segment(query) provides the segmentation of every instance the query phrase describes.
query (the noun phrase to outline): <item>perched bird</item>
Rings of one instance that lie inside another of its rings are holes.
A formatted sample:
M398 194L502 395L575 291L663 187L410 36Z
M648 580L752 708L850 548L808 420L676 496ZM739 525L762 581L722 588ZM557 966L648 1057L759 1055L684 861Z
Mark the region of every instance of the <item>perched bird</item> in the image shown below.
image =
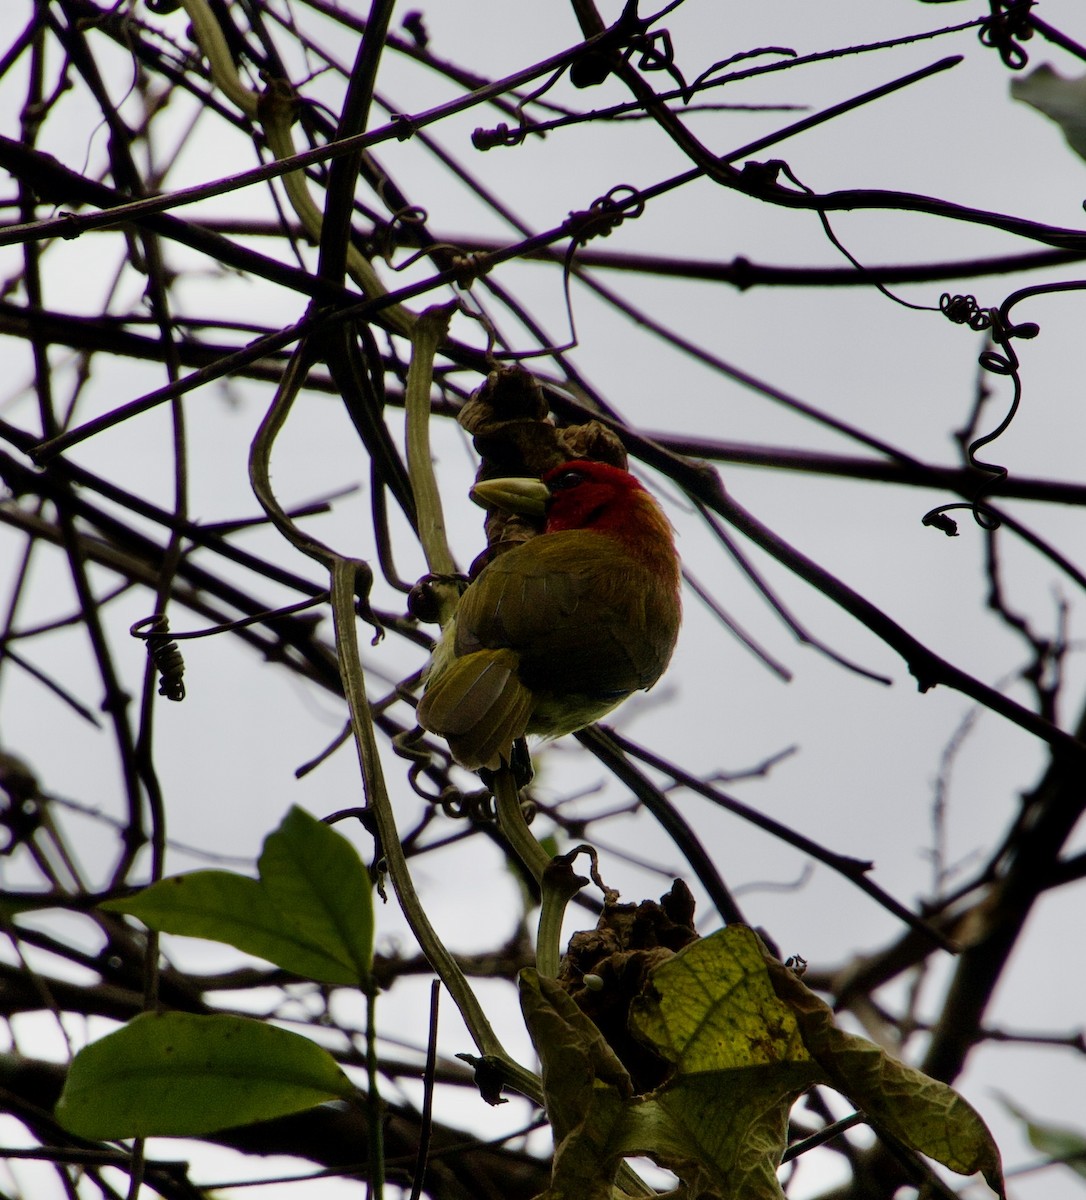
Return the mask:
M434 652L416 718L422 727L447 739L455 761L470 769L497 768L510 757L514 740L529 732L551 738L583 728L606 714L634 691L655 685L671 658L680 623L680 569L670 524L657 503L630 473L601 462L574 459L551 470L541 479L488 480L474 488L473 497L487 508L546 517L544 532L493 559L466 589Z

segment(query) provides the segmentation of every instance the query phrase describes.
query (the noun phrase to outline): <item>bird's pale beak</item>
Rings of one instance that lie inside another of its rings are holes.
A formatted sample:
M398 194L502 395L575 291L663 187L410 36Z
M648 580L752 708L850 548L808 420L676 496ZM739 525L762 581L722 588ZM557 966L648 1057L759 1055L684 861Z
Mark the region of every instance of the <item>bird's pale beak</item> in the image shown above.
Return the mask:
M475 485L468 494L474 502L489 511L498 511L533 518L542 519L545 514L546 504L550 496L550 491L540 480L532 478L498 478L484 481Z

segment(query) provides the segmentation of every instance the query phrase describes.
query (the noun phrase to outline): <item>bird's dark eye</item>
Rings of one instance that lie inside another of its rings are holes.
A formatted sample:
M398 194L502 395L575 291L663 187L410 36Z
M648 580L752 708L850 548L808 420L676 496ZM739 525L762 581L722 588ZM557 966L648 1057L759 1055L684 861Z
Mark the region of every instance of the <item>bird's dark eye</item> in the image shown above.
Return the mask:
M551 491L562 490L573 488L585 481L585 475L580 471L573 469L563 473L549 482L549 487Z

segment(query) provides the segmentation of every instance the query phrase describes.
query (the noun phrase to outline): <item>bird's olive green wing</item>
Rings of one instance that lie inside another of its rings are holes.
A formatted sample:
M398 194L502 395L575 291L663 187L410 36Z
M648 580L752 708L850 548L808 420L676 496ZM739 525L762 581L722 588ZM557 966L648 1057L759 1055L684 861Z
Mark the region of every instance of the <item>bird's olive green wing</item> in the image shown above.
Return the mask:
M594 531L577 530L544 535L519 546L490 563L464 595L457 611L455 652L460 656L485 648L508 648L519 654L521 681L534 690L620 696L654 683L669 659L677 625L660 636L653 623L666 620L666 582L656 579L617 539Z
M513 740L524 735L533 708L533 696L517 677L517 657L510 650L480 650L445 662L432 673L417 711L417 720L422 727L446 738L456 760L472 770L480 767L499 768L501 756L510 757Z

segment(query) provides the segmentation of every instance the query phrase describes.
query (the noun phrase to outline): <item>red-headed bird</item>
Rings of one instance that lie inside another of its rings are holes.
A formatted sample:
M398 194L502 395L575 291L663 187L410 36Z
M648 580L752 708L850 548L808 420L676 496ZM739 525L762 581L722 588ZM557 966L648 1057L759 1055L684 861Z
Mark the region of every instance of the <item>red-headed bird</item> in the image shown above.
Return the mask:
M466 589L434 652L416 717L422 727L447 739L455 761L470 769L496 768L510 759L513 741L527 733L555 737L584 728L610 711L636 690L650 688L661 676L671 658L680 625L680 567L669 522L654 499L629 472L597 461L573 460L551 470L541 479L490 480L476 486L472 496L485 507L547 517L543 533L493 559Z

